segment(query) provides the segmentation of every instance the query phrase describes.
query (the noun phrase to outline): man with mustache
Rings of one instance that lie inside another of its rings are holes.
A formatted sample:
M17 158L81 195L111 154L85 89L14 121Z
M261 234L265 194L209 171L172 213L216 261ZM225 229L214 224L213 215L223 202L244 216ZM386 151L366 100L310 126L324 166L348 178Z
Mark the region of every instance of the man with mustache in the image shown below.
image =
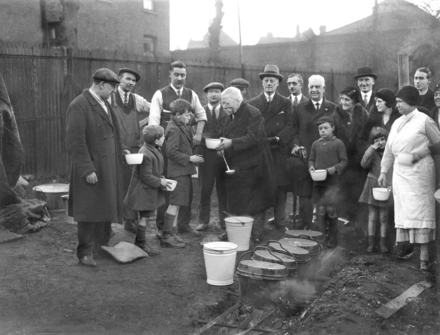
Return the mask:
M357 74L353 78L357 81L357 85L359 88L361 95L360 104L368 111L370 111L370 108L375 105L375 92L373 89L374 84L377 79L377 75L373 71L372 67L362 67L357 70Z
M193 143L196 147L201 144L203 130L207 120L206 111L202 106L196 93L192 90L185 87L187 73L185 64L181 61L175 61L170 64L170 75L171 83L167 86L155 92L152 98L151 105L151 109L148 122L149 125L161 125L165 130L171 117L170 106L172 102L180 98L188 101L191 105L192 111L195 115L195 121L197 124L196 134L193 138ZM181 206L179 213L177 225L179 233L188 233L199 237L201 234L189 225L191 217L191 198L189 206ZM156 223L159 231L163 231L164 215L169 203L169 196L167 193L166 198L166 204L158 209ZM162 152L164 156L164 175L167 176L167 169L166 144L162 148Z
M120 79L120 83L116 91L112 92L109 102L118 120L120 126L123 143L131 153L137 153L142 145L141 134L139 123L147 114L150 108L150 103L145 99L139 95L132 92L137 83L140 79L140 75L134 70L127 68L121 68L118 74ZM124 229L136 233L136 222L138 219L138 213L124 206L123 213ZM126 195L130 182L132 174L132 165L128 165L124 160L123 173L124 171L123 195Z

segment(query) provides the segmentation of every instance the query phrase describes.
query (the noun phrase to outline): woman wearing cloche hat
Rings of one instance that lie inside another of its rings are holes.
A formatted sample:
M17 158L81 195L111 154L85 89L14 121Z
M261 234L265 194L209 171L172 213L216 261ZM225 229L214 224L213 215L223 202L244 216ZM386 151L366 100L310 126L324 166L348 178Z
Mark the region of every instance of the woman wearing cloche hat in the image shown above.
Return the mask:
M341 212L345 212L349 220L355 220L357 211L357 201L362 191L366 177L366 173L360 165L360 161L363 155L365 147L365 141L362 137L363 131L368 119L368 112L364 109L360 103L360 96L358 88L353 86L349 86L340 91L339 104L335 109L334 115L335 121L335 126L337 131L336 136L343 141L346 148L348 161L348 167L340 179L341 193L344 199L342 205Z

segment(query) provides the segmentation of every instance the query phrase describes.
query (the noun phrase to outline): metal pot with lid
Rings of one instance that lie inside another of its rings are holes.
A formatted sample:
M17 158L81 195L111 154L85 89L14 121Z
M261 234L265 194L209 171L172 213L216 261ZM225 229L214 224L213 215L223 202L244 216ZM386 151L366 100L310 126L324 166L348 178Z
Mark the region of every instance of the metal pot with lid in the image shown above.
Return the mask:
M236 274L239 280L240 294L240 302L254 306L261 307L278 303L279 298L276 293L278 291L280 283L288 278L288 269L282 260L272 253L273 257L278 259L282 264L264 261L260 261L251 259L242 259L248 255L253 255L257 249L263 249L271 252L269 248L262 246L257 246L254 250L244 253L239 259L237 263L237 269Z
M294 257L277 252L273 251L265 250L257 250L252 254L252 259L256 261L261 261L275 263L285 265L288 271L288 275L291 277L296 277L297 263Z

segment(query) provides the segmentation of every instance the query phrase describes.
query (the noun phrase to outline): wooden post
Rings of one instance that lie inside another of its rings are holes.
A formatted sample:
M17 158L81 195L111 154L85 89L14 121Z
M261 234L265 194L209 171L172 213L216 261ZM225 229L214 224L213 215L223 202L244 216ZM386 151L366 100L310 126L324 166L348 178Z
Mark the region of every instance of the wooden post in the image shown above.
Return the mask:
M403 53L398 55L398 71L399 89L404 86L409 84L410 83L409 78L409 58L407 54Z

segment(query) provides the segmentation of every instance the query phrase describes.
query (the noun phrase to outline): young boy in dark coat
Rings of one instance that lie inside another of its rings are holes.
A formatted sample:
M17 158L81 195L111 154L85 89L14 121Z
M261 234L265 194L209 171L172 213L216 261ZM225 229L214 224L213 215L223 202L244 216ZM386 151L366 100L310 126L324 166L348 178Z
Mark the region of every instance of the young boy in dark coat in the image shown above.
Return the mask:
M344 143L333 135L335 128L333 117L325 116L318 120L317 124L319 129L320 139L316 140L312 145L309 160L309 171L314 173L315 170L327 170L327 176L325 180L321 181L314 181L312 197L312 202L316 204L317 210L316 223L320 231L325 234L328 227L327 247L331 248L336 246L337 242L337 225L338 217L336 208L338 204L339 192L339 177L347 166L348 162Z
M164 226L162 236L160 234L161 246L182 248L186 245L180 237L172 232L173 223L177 218L180 206L190 206L192 199L192 180L191 176L196 173L195 164L204 162L203 157L193 154L193 141L187 125L191 117L191 104L185 100L178 99L171 103L171 118L168 124L165 132L166 146L166 153L168 158L167 175L170 179L176 180L177 184L175 189L170 196L170 203L164 217ZM187 233L191 227L178 227L178 233Z
M154 125L148 125L142 131L144 143L138 152L143 155L142 165L134 165L131 180L124 203L129 208L133 210L139 211L140 218L137 224L137 230L135 244L142 249L149 255L157 255L161 252L147 244L145 235L148 222L153 215L155 210L165 203L163 189L167 187L167 181L163 176L164 162L162 154L160 150L164 142L164 131L162 127Z

